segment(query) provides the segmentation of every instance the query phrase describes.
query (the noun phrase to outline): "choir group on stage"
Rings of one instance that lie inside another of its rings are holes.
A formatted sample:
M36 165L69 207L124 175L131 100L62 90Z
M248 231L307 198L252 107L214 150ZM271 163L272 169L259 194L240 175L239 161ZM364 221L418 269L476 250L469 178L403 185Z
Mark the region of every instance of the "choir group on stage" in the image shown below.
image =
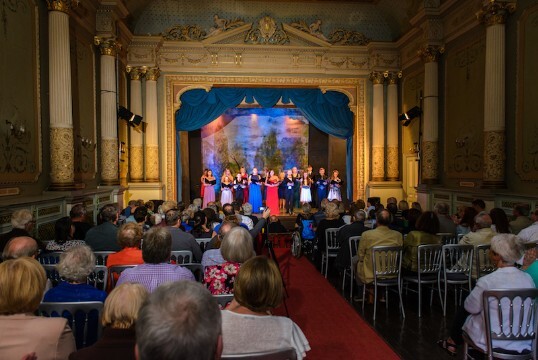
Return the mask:
M305 203L310 203L319 209L321 201L325 198L341 201L341 187L343 183L339 176L338 170L333 170L329 178L325 173L325 168L320 168L318 174L314 176L311 165L301 173L296 167L281 173L277 176L274 170L265 169L259 173L257 168L253 168L251 174L248 174L245 168L241 167L240 172L234 177L229 169L225 170L220 180L220 200L222 204L235 202L242 203L250 202L254 213L262 213L265 200L265 206L271 208L273 215L282 212L293 213L293 209ZM201 178L201 196L203 200L204 209L207 204L216 200L215 188L217 180L210 169L205 169Z

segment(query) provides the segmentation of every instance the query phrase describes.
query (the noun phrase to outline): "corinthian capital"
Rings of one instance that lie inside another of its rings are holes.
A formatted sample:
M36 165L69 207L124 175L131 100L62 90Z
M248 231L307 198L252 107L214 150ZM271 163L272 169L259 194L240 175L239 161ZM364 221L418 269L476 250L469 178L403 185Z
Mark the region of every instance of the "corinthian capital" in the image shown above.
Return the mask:
M78 6L79 2L79 0L46 0L48 10L51 11L58 11L63 12L69 14L69 10Z
M130 79L133 80L140 80L140 79L147 71L147 67L144 66L140 67L133 67L129 65L126 68L126 72L130 75Z
M375 71L371 72L369 77L370 81L372 81L374 85L379 84L383 84L385 79L385 77L384 73Z
M158 67L154 67L152 68L148 68L147 71L146 76L146 80L153 81L157 81L160 75L160 70Z
M100 51L101 55L105 55L116 56L117 52L117 51L121 49L121 44L113 37L109 37L95 36L94 39L94 44L98 46L99 46Z
M385 71L383 74L386 79L388 79L389 85L397 84L399 79L402 78L402 71Z
M426 63L431 62L437 62L439 59L440 55L444 53L445 50L444 47L436 45L425 45L425 46L418 50L418 55L421 57L422 61Z
M476 15L479 21L489 26L499 24L504 24L508 15L514 12L516 8L516 5L515 1L484 0L482 4L482 8Z

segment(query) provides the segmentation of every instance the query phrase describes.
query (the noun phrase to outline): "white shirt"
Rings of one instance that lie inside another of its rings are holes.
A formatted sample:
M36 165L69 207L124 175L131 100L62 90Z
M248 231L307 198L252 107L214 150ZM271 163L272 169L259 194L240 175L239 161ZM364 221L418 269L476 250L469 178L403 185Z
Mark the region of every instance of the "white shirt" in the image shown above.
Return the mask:
M281 349L289 347L295 348L298 360L302 359L310 349L308 341L299 327L289 318L278 316L261 316L244 314L240 314L226 310L222 310L222 322L223 354L236 354L267 351Z
M465 301L464 306L467 311L471 314L466 320L463 329L470 337L474 343L485 351L487 347L486 342L486 335L482 295L485 290L498 289L507 289L534 288L535 285L530 275L514 267L506 267L498 269L492 273L479 278L475 287ZM531 341L497 341L493 340L493 347L517 351L527 350L531 349ZM490 306L491 326L495 331L499 331L496 301L491 301ZM514 302L515 312L515 319L519 319L519 308L517 298ZM502 301L501 306L504 313L508 313L509 307ZM507 319L504 324L504 329L509 328ZM527 312L529 307L527 304L526 308Z
M538 221L529 226L529 227L525 228L518 233L518 237L520 237L524 242L528 242L532 243L534 242L538 242Z
M220 248L218 249L211 249L204 252L202 257L201 264L203 265L204 269L209 266L222 264L226 261L222 256Z
M249 217L244 215L240 215L240 222L246 225L249 231L253 229L254 225L252 219Z

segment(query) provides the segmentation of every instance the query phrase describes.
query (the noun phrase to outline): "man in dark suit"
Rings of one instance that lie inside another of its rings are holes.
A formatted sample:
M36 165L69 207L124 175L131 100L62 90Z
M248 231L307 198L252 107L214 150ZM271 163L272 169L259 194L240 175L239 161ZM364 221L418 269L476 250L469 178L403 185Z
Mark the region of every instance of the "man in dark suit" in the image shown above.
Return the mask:
M188 250L192 252L193 256L193 260L196 262L200 262L202 258L202 253L201 249L199 245L196 241L193 235L184 231L180 229L181 221L180 214L179 210L175 209L171 209L166 212L165 216L165 220L167 228L170 232L172 236L172 251Z
M355 236L361 236L364 231L368 230L370 229L366 228L364 223L366 218L366 214L364 210L360 209L356 209L353 214L353 222L349 224L342 227L338 232L337 239L340 245L340 249L335 262L336 266L341 269L348 268L351 264L351 260L349 244L348 242L350 237Z
M101 210L100 215L103 223L88 230L84 239L87 245L91 247L93 251L119 251L122 249L117 242L117 234L118 230L117 223L119 215L118 208L114 205L110 204L104 206Z

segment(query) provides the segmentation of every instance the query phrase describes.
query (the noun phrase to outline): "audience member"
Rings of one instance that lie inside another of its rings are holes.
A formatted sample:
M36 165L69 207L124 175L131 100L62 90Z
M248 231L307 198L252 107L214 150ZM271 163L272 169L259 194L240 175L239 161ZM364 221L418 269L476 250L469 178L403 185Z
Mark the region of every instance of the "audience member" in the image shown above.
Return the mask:
M252 213L253 209L251 204L247 202L248 203L244 203L241 208L242 208L244 216L245 216L251 219L253 223L254 227L256 225L259 219L254 215Z
M106 263L107 267L119 265L138 265L143 263L142 252L140 247L143 234L141 229L136 223L128 223L121 226L118 231L117 238L118 245L121 247L121 250L108 256Z
M149 360L153 359L166 360L210 360L219 359L222 351L222 325L221 314L217 302L207 290L199 283L182 281L165 284L159 287L148 299L141 308L136 325L136 352L138 360Z
M283 297L283 285L281 273L274 261L262 256L257 256L245 262L236 278L235 284L234 299L226 310L222 311L223 354L236 354L267 351L291 347L295 348L299 360L306 356L306 352L310 350L309 343L300 328L290 318L271 315L270 311L276 308L281 304Z
M116 225L118 220L118 211L115 205L110 204L105 206L101 209L100 216L103 222L99 225L90 229L86 234L85 241L87 245L91 247L93 251L119 251L121 249L117 243L117 233L118 229Z
M234 282L236 276L239 271L241 264L255 255L252 242L251 237L248 231L240 226L237 226L230 229L223 238L220 250L222 261L221 263L208 266L205 267L203 282L212 294L216 295L233 293ZM204 261L201 263L204 265Z
M76 204L71 208L69 217L70 216L72 223L75 227L75 231L73 235L73 239L80 240L85 239L86 233L92 226L88 221L87 216L87 212L86 207L82 204Z
M45 247L47 251L65 251L75 246L81 245L85 245L85 242L82 240L74 240L75 227L72 223L71 217L64 217L57 220L55 224L55 240L47 242L46 247Z
M324 252L326 248L326 237L325 230L331 228L339 228L345 224L343 220L339 218L338 208L336 204L332 202L328 202L325 207L325 218L320 221L316 229L316 235L318 243L318 248L319 252Z
M421 212L423 211L422 208L421 204L418 202L412 202L411 208L419 210Z
M514 206L512 213L514 220L510 221L509 225L512 233L518 235L520 231L532 225L533 221L530 220L528 216L529 214L529 208L527 204L518 204Z
M314 226L317 227L322 220L326 218L326 214L325 211L326 207L329 202L330 201L326 198L325 198L321 201L320 206L320 207L317 212L313 215L314 219Z
M11 221L12 229L8 232L4 234L0 235L0 252L3 251L5 246L9 240L15 237L23 236L27 236L32 237L32 233L36 224L31 211L27 209L21 209L13 212L11 216Z
M193 219L194 221L194 225L193 229L191 233L196 239L201 238L212 238L214 233L207 221L207 217L203 211L197 211L194 215Z
M492 273L479 278L474 288L464 302L464 307L457 312L454 318L449 338L438 341L439 345L452 355L457 355L457 346L463 344L462 329L480 349L486 351L486 334L482 294L485 290L496 289L513 289L534 288L535 284L529 275L515 267L515 262L523 256L524 248L523 244L517 236L510 234L497 234L491 240L491 249L489 253L492 263L498 268ZM501 341L492 339L493 348L501 348L519 353L525 350L531 349L532 340L524 341ZM503 313L508 313L512 304L508 302L501 302L499 311L496 302L490 302L490 313L497 314L501 309ZM519 318L521 309L519 305L513 307L515 318ZM492 322L492 331L500 332L498 322ZM525 305L525 314L530 306Z
M498 208L494 208L490 210L489 214L492 220L492 230L496 232L497 233L510 233L509 221L507 216L503 209Z
M440 245L441 241L440 237L436 235L439 231L440 226L438 217L434 212L425 210L417 220L415 228L416 230L409 232L403 241L404 249L404 253L402 261L402 268L408 271L417 273L418 269L418 245L429 245L431 244Z
M340 249L337 255L335 262L336 267L341 269L348 268L356 265L356 263L352 264L349 243L349 238L355 236L361 236L363 232L369 230L369 229L365 227L366 214L364 210L355 207L351 223L342 227L339 231L337 236L337 240L340 245Z
M285 233L289 231L284 227L280 221L280 219L275 215L271 215L269 219L268 229L268 233L272 234L279 233Z
M76 351L74 337L66 319L61 317L48 317L34 316L43 296L46 280L45 270L36 260L28 257L17 258L0 263L0 335L0 352L2 359L67 359L70 353Z
M28 236L18 236L20 237L15 237L10 240L5 247L2 256L2 260L14 259L22 257L31 257L35 259L37 257L39 250L36 240Z
M479 213L480 214L485 213L485 209L486 207L485 202L481 199L476 199L472 201L472 206L475 210L478 216Z
M450 216L450 212L449 205L443 202L435 203L434 209L439 221L439 233L448 233L456 235L456 225Z
M398 211L397 216L401 214L402 219L403 218L407 218L407 214L409 210L409 205L407 201L405 200L400 200L398 204Z
M137 207L137 201L135 200L130 200L127 207L121 211L121 216L122 214L125 218L129 218Z
M214 231L216 225L220 224L221 221L213 209L208 207L208 208L203 209L202 211L205 215L207 220L207 227Z
M202 257L202 253L201 249L199 245L196 241L193 235L184 231L180 229L180 214L179 210L175 209L171 209L166 212L165 216L165 220L167 225L166 229L170 232L172 239L172 251L188 250L192 252L193 256L195 262L200 262Z
M148 217L148 211L146 207L144 206L140 206L135 209L133 216L135 221L134 222L140 227L143 232L147 231L151 226L147 223Z
M43 301L46 302L72 302L95 301L104 302L107 296L106 292L98 289L91 285L87 284L87 279L90 273L95 270L96 262L95 257L88 245L79 245L69 249L60 255L60 260L56 267L59 274L63 280L55 287L46 292Z
M135 360L135 347L136 341L135 330L135 326L139 311L148 296L147 290L141 284L125 283L113 289L105 301L101 322L104 328L102 337L96 343L89 347L84 348L70 355L68 360L115 360L119 359L126 360Z
M196 210L194 211L201 211L202 209L202 204L203 202L201 198L195 198L192 203L195 207L196 205Z
M518 235L521 240L528 243L533 243L538 242L538 209L537 209L531 214L531 218L533 222L532 225L529 226L520 231Z
M477 214L477 212L474 208L470 207L465 207L462 215L456 228L456 231L457 235L464 235L470 232L474 227L474 220Z
M402 233L404 234L408 234L410 232L415 230L416 228L415 226L417 221L421 214L422 213L418 209L412 208L406 212L406 217L404 221L404 229Z
M205 267L222 263L225 262L220 251L220 248L222 244L222 241L226 234L233 228L239 226L236 222L228 221L224 221L219 228L219 230L216 236L214 236L210 242L206 244L206 248L203 254L201 263Z
M475 246L485 244L490 244L492 237L496 234L491 228L492 223L491 218L487 213L483 213L480 215L476 215L474 222L474 231L468 233L462 237L459 243L465 245L473 245Z
M116 285L128 282L140 283L151 293L161 284L172 281L188 280L195 281L194 277L191 271L180 266L169 263L171 253L172 239L170 232L166 229L157 227L150 230L144 234L142 246L142 254L144 263L133 268L127 269L122 272Z

